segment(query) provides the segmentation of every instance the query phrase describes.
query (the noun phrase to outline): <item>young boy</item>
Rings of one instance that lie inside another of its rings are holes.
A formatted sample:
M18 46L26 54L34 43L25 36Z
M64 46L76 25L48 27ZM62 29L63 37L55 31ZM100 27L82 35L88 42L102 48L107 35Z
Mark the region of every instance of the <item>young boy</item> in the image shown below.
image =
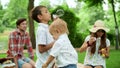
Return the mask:
M33 7L32 14L31 12L32 17L38 24L38 26L36 34L36 56L37 54L36 68L42 68L42 64L45 63L45 62L47 59L49 55L49 52L51 48L53 45L54 41L52 36L49 32L48 27L48 23L51 19L51 16L48 10L45 6L38 6L34 8ZM47 67L50 68L53 66L53 63L52 63Z
M69 39L67 34L68 32L68 30L66 22L61 19L59 19L59 18L55 20L50 26L49 30L50 32L53 36L56 41L54 44L54 45L51 50L50 55L48 58L48 59L42 66L42 68L47 68L48 66L55 57L56 59L56 63L59 68L77 68L77 64L76 66L78 58L78 57L77 53L73 47Z

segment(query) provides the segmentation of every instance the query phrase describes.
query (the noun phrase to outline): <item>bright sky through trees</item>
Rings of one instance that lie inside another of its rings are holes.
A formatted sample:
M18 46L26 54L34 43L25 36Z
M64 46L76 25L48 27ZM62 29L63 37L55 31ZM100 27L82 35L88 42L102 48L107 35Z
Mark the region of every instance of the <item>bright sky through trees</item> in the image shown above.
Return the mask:
M60 5L64 2L62 1L66 1L66 2L70 8L75 8L77 4L76 1L78 0L50 0L50 5L52 6L56 5ZM7 4L8 4L10 0L0 0L0 1L3 6L3 8L7 8ZM105 4L103 4L103 8L104 10L108 10L109 5L108 7L108 1L106 0L104 0ZM40 4L40 0L35 0L34 5L35 3L35 7L36 6ZM117 6L120 6L120 4L116 3L115 6L116 6L115 10L117 11L119 7Z
M75 8L76 7L76 3L75 0L65 0L70 8ZM60 1L56 0L50 0L50 3L52 6L60 4L58 5L61 5L62 4L64 0L58 0ZM10 0L0 0L2 5L3 5L3 8L6 8L8 3L9 3ZM35 6L39 5L40 1L41 0L35 0L34 4L35 2Z

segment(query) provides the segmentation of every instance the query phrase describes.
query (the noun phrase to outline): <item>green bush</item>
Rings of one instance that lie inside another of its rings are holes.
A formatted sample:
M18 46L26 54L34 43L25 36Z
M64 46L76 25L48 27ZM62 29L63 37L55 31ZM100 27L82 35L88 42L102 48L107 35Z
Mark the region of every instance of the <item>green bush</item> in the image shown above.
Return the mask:
M0 29L0 33L3 33L5 28L3 24L2 26L2 21L0 19L0 27L1 25Z
M113 45L115 45L115 38L116 40L115 34L109 33L108 32L107 37L110 41L111 45L115 46Z
M84 38L81 33L76 33L76 35L74 41L72 43L75 48L79 48L83 43L84 39L83 41Z
M0 33L3 33L5 29L5 26L1 25L0 26L1 26L0 29Z
M71 11L73 10L70 10L67 6L63 8L63 7L60 6L58 7L54 10L53 10L52 14L53 14L59 9L65 10L64 11L64 15L60 17L62 19L66 21L67 23L68 28L69 32L69 38L74 47L79 47L80 46L80 42L76 42L78 41L81 41L82 39L78 33L77 35L77 23L79 22L79 18L74 14L75 13Z

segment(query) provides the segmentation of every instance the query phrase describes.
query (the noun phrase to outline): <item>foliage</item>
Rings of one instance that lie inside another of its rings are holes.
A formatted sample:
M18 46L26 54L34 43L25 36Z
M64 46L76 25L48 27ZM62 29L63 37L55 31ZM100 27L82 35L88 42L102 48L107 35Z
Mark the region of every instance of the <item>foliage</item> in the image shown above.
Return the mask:
M2 19L3 16L5 11L2 6L1 4L1 0L0 2L0 24L1 28L0 29L0 33L2 33L4 31L5 27L2 22L3 22Z
M108 37L110 39L111 42L111 45L115 45L116 43L115 41L116 41L116 31L115 31L115 27L116 26L114 20L112 9L109 9L108 11L106 11L106 13L105 13L105 18L104 18L104 21L108 28L110 28L110 32L108 33ZM118 12L116 12L116 17L118 21L117 22L118 22L118 27L120 23L119 21L120 19L118 17L119 17L119 11ZM119 29L120 30L120 28ZM119 39L120 39L120 38ZM120 40L119 41L120 41Z
M65 15L62 17L61 18L65 20L68 24L68 27L70 32L69 36L72 43L75 47L79 47L82 43L82 42L86 36L87 35L89 34L89 30L88 29L92 27L92 26L96 20L100 19L104 21L106 26L109 28L110 28L110 32L108 33L108 37L110 40L112 45L115 45L115 26L113 14L111 5L111 0L109 0L109 3L107 5L109 6L108 10L106 10L104 11L102 6L104 3L105 5L104 0L78 0L76 8L69 8L66 2L67 1L63 1L64 3L62 5L61 10L62 8L65 12ZM8 5L6 9L3 9L0 3L0 27L1 25L0 30L0 32L4 32L4 29L9 28L15 28L15 21L19 18L23 17L27 18L28 17L27 13L28 14L27 10L28 2L30 0L10 0L10 3ZM54 7L59 7L60 9L59 5L57 5L51 6L51 4L49 0L41 0L40 3L40 5L44 5L48 7L48 8L51 12L55 12L57 8ZM120 18L119 20L120 14L120 10L119 8L117 12L116 10L116 14L118 25L120 25ZM118 0L116 0L115 3L115 4L120 3L120 1ZM36 24L35 27L37 27ZM119 29L120 31L120 26ZM59 1L61 0L57 0Z
M86 3L89 7L94 6L101 6L102 3L104 3L104 0L79 0L77 1L82 1Z
M8 8L6 10L2 19L3 23L6 27L12 27L11 22L19 18L23 17L27 17L27 2L29 1L25 0L26 1L22 0L10 0L9 5L8 3ZM12 24L13 24L13 23L12 22Z
M79 13L79 16L81 20L79 24L77 25L80 27L78 27L81 31L79 32L85 32L83 34L84 36L86 32L87 34L87 30L89 27L89 26L90 26L93 25L94 22L98 19L100 19L104 21L105 22L105 26L106 24L107 26L110 30L110 32L108 34L108 39L110 39L111 43L111 45L115 45L115 41L114 43L115 39L115 26L113 14L112 8L113 7L109 6L109 9L105 11L103 10L102 5L104 3L103 0L99 1L101 0L96 0L99 2L94 3L95 1L93 0L87 0L88 2L85 2L84 0L85 3L85 4L82 8ZM117 20L119 20L119 14L116 14L117 17L118 15ZM91 6L87 6L91 3L87 3L90 2L94 4L91 4ZM88 27L85 28L84 28L83 24L84 26L85 24L87 27L88 25ZM78 1L84 1L82 0L81 0ZM89 25L88 23L89 21ZM82 29L83 27L84 29Z
M3 33L5 28L5 26L1 24L1 19L0 21L0 27L1 25L0 29L0 33Z
M80 33L82 37L82 41L85 41L84 40L87 35L89 35L89 30L92 26L93 27L95 21L101 19L99 20L104 20L104 13L101 7L94 7L96 6L91 7L87 8L89 7L86 7L85 3L83 7L82 5L82 9L79 10L79 14L77 14L77 17L79 17L80 21L81 22L77 23L77 32L79 32ZM83 42L82 42L82 43L83 43Z
M68 26L69 32L69 38L74 47L79 47L80 45L80 43L76 41L78 41L78 38L80 42L81 37L81 35L80 37L77 33L77 29L76 31L77 27L76 28L78 21L79 23L79 18L77 17L76 16L67 6L63 7L60 6L58 7L54 10L53 10L52 14L53 14L59 9L63 9L64 11L64 15L61 17L60 18L66 21ZM77 37L79 36L79 38Z
M90 25L93 25L95 21L99 19L103 20L104 18L104 12L102 8L101 7L97 7L93 6L94 7L89 7L89 8L85 6L86 7L82 7L84 8L79 11L79 15L78 15L81 20L82 25L83 24L86 23Z
M40 5L43 5L49 8L51 8L50 4L50 0L41 0Z
M120 9L116 14L117 21L118 23L119 35L119 45L120 43L120 18L119 20L120 16Z

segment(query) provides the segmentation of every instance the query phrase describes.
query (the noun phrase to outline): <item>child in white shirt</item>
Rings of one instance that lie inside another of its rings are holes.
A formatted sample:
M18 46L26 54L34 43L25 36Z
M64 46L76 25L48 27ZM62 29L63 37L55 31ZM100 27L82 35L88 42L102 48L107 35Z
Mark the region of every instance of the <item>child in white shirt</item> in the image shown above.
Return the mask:
M36 33L36 54L37 58L36 63L36 68L42 68L42 64L45 63L45 62L47 59L49 55L50 49L52 48L54 41L54 40L52 36L49 32L49 27L48 23L51 19L51 15L47 8L47 7L40 5L41 6L37 6L34 8L33 9L31 13L32 18L38 23L38 27ZM48 66L48 68L52 68L53 65L54 67L54 62L52 63Z
M50 33L54 36L53 37L56 41L53 46L51 50L50 55L48 58L48 59L42 66L42 68L47 68L47 67L55 57L56 59L56 61L57 67L62 68L77 68L77 65L76 65L78 61L78 57L77 53L71 43L69 39L67 33L68 35L68 30L66 22L61 19L57 18L59 19L57 19L50 25L49 29Z

